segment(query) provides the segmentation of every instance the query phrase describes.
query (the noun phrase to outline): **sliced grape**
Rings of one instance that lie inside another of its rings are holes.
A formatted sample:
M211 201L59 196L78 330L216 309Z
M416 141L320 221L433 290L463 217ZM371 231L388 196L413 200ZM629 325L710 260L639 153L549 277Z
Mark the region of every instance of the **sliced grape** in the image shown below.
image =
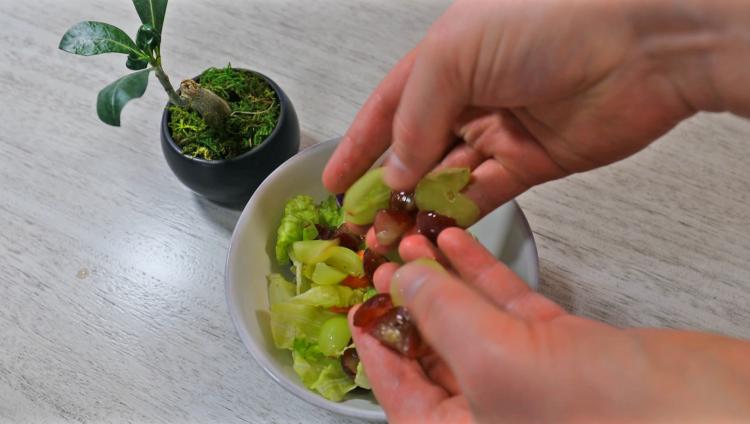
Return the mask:
M408 358L414 359L425 353L425 346L417 328L407 309L403 307L396 307L389 310L378 318L368 332L382 344Z
M357 368L359 364L360 360L356 349L352 347L345 350L341 357L341 363L344 370L350 377L354 378L357 373Z
M355 251L357 251L362 243L363 237L357 234L352 233L346 225L342 225L334 232L331 238L339 240L339 245L348 249Z
M315 264L324 261L330 256L331 252L330 248L338 245L338 240L310 240L294 242L292 246L294 257L299 261L305 264Z
M345 194L343 208L345 212L345 221L358 225L366 225L371 224L378 210L387 208L390 202L391 190L383 181L383 168L377 168L368 172L353 184Z
M412 213L417 211L417 206L414 200L414 193L410 192L405 192L392 192L389 205L390 210L400 211Z
M311 278L314 283L322 285L334 285L339 283L347 277L346 273L330 266L323 262L321 262L316 264Z
M379 210L375 218L373 226L378 243L382 246L387 247L392 245L397 242L406 231L414 225L414 220L411 214L402 211L386 210Z
M365 274L370 281L373 281L373 276L378 267L384 263L388 262L387 258L375 252L368 248L364 251L363 260L363 265Z
M318 339L319 350L325 355L330 356L336 356L341 353L344 348L348 345L351 338L351 334L348 323L347 318L342 316L335 316L325 321L321 327Z
M352 250L339 246L330 247L330 256L326 259L325 263L338 270L354 276L360 277L364 275L364 270L362 261L357 253Z
M439 233L446 228L456 226L456 221L452 218L444 216L432 211L421 211L417 214L416 223L417 232L423 235L436 244Z
M430 173L421 180L415 190L415 200L420 211L434 211L440 214L454 219L459 226L466 228L478 220L480 213L478 206L469 198L460 192L470 181L470 170L466 168L450 168Z
M353 319L353 324L358 327L362 327L366 330L375 323L378 318L390 310L393 306L390 295L384 293L380 293L371 297L360 306L355 313Z

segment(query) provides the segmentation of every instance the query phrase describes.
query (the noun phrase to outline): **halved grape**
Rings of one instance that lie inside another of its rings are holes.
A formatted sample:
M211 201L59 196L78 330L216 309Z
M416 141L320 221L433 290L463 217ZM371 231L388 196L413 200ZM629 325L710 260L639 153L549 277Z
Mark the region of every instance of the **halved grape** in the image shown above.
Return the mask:
M360 360L356 349L352 347L345 350L341 357L341 363L344 370L350 377L354 378L357 373L357 368L359 364Z
M357 253L352 250L339 246L330 248L330 256L325 261L326 264L331 266L342 272L359 277L364 276L364 270L362 261Z
M314 264L326 260L332 252L330 248L338 245L338 240L310 240L294 242L292 246L294 257L299 261L305 264Z
M348 323L347 318L343 316L334 316L323 323L320 329L318 340L319 349L324 355L331 356L336 356L341 353L344 348L348 345L351 338L351 334Z
M347 277L346 273L330 266L323 262L321 262L316 264L311 278L314 283L322 285L334 285L339 283Z
M357 310L354 315L353 320L353 325L366 329L375 323L377 319L393 307L390 295L385 293L380 293L373 296L363 303Z
M454 219L459 226L466 228L478 220L480 213L478 206L469 198L460 192L470 181L471 176L469 168L449 168L430 173L419 182L415 190L415 200L418 207L421 211L434 211L440 214Z
M342 225L337 229L336 229L331 238L339 240L339 245L348 249L355 251L357 251L362 243L363 237L357 234L352 233L346 225Z
M365 274L370 281L372 281L374 273L381 264L388 262L387 258L375 252L368 248L364 251L363 260L363 265Z
M392 245L397 242L406 231L414 225L414 220L411 214L402 211L386 210L379 210L375 218L373 226L378 243L382 246L387 247Z
M384 168L376 168L366 173L347 190L344 200L343 208L345 212L345 221L358 225L366 225L371 224L378 210L387 208L390 201L391 190L383 181Z
M417 232L423 235L436 244L439 233L446 228L456 226L456 221L452 218L444 216L432 211L421 211L417 214L416 223Z
M391 309L383 315L379 317L369 331L369 333L387 347L395 351L408 358L414 359L422 355L426 350L420 334L417 327L407 309L403 307L396 307Z

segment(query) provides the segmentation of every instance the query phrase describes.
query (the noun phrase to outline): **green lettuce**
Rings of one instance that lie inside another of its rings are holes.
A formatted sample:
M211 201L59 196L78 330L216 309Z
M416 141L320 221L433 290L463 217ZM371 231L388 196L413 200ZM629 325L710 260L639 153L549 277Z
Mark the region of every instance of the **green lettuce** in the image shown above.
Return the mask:
M319 205L320 223L332 228L337 228L344 222L344 211L338 204L334 196L330 196Z
M304 240L307 236L308 239L317 237L317 231L315 226L319 221L319 214L318 209L312 197L304 195L298 195L287 202L277 233L277 237L275 249L276 258L280 266L289 262L289 256L288 252L290 247L294 242Z
M296 292L296 285L286 280L282 275L275 273L267 275L269 303L271 305L284 302L295 296Z
M355 384L360 387L370 390L371 386L368 378L365 372L364 367L362 362L360 361L357 366L357 372L354 379Z
M317 341L322 324L328 319L336 315L336 314L318 307L298 303L288 302L283 302L271 305L270 312L270 324L272 337L277 348L291 349L295 339L300 339L313 340Z
M307 340L301 339L294 341L292 352L293 362L293 367L305 386L316 391L326 398L333 401L341 401L347 393L357 387L353 379L345 373L338 359L325 356L320 352L316 343L312 343Z

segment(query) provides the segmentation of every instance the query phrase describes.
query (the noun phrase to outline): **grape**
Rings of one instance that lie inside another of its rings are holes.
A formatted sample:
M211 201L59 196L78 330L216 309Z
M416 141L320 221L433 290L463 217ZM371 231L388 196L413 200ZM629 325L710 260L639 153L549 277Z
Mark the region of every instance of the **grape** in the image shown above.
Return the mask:
M305 264L314 264L326 260L332 252L330 248L338 244L338 240L306 240L304 241L298 241L293 243L292 248L294 256L297 260Z
M357 367L360 361L358 354L355 348L349 348L342 353L341 359L341 363L342 367L347 374L352 378L356 376L357 372Z
M391 190L383 181L384 168L377 168L368 172L354 183L345 194L343 207L346 221L358 225L366 225L371 224L378 210L387 208L390 202Z
M335 246L331 248L331 253L325 263L330 266L349 275L360 277L364 275L363 263L358 254L352 250L339 246Z
M352 250L356 252L361 244L364 237L353 233L344 225L342 225L334 232L331 238L339 240L339 245L348 249Z
M456 226L456 221L452 218L444 216L432 211L421 211L417 214L416 223L417 232L423 235L436 244L439 233L446 228Z
M348 323L347 318L343 316L335 316L325 321L321 327L318 339L319 349L324 355L331 356L336 356L348 345L351 339L351 334Z
M425 352L425 347L421 337L417 328L407 309L403 307L395 307L379 317L369 331L369 333L387 347L399 353L403 356L413 359L418 357Z
M353 323L374 337L387 347L409 358L415 358L424 353L426 349L416 326L408 311L403 307L394 307L389 294L378 294L369 299L358 308L353 318Z
M366 329L373 325L377 319L393 307L390 294L380 293L370 298L361 305L354 314L353 323L355 326L362 327Z
M378 267L384 263L389 261L383 256L375 252L368 248L364 251L363 260L363 265L365 274L370 281L373 281L373 276Z
M414 194L410 192L405 192L392 192L390 200L389 209L396 211L402 211L412 213L417 211L417 206L414 200Z
M347 277L347 274L337 269L330 266L323 262L320 262L316 264L313 272L311 278L314 283L322 285L334 285L339 283Z
M470 181L471 176L469 168L449 168L430 173L421 180L415 190L415 201L420 211L432 211L454 219L459 226L466 228L478 220L480 213L479 207L469 198L460 192Z
M403 211L385 210L379 211L375 217L374 229L377 240L380 245L385 247L390 246L397 242L406 231L414 225L414 220L409 213Z
M333 238L335 229L334 231L329 227L324 225L316 224L315 226L317 230L318 234L317 239L322 240L329 240Z

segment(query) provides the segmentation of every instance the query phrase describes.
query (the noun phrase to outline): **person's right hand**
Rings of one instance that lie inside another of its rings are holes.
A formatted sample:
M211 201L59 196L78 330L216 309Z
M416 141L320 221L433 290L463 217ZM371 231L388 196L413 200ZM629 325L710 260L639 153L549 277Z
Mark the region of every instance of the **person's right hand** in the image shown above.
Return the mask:
M654 0L607 1L603 0L480 1L459 0L433 25L424 40L391 71L362 108L324 171L323 182L332 193L344 192L390 146L391 154L387 163L386 182L395 190L410 190L425 173L440 165L468 166L473 169L473 180L466 191L485 214L533 185L614 162L638 151L698 109L750 111L750 103L733 104L729 96L745 83L750 84L750 75L740 67L720 70L733 55L742 58L749 48L739 35L747 34L748 8L735 0L670 2ZM746 49L731 49L734 40ZM721 31L735 34L734 38L722 37Z
M435 352L416 361L399 356L357 327L352 327L353 340L377 398L392 423L522 422L650 422L705 423L748 422L750 414L750 343L720 336L686 331L647 329L621 329L581 317L570 315L555 303L528 288L524 282L462 229L450 228L439 234L438 245L455 273L441 272L414 261L400 268L392 262L381 266L375 276L379 291L390 291L389 284L396 284L420 332ZM434 256L433 247L423 236L411 236L402 243L400 251L405 260Z

